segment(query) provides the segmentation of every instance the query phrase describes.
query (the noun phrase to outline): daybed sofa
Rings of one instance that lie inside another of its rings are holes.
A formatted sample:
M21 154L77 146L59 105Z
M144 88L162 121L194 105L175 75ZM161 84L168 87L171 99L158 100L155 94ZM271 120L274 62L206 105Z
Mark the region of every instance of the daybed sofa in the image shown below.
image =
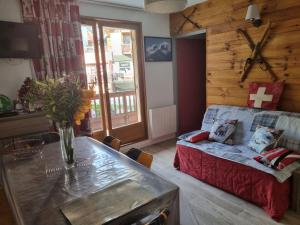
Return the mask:
M207 110L204 117L201 130L211 131L210 130L215 120L239 120L234 137L234 145L228 145L215 142L206 141L202 141L195 143L191 143L184 140L179 140L176 145L177 150L174 161L174 167L181 171L190 175L209 184L224 190L261 207L275 220L280 220L289 206L290 195L291 191L291 178L292 171L300 167L300 162L295 162L282 170L278 171L265 166L252 159L259 154L248 147L248 143L258 125L274 128L283 129L284 131L283 137L279 144L283 147L291 148L300 151L300 114L278 111L265 111L257 109L241 107L217 105L211 105Z

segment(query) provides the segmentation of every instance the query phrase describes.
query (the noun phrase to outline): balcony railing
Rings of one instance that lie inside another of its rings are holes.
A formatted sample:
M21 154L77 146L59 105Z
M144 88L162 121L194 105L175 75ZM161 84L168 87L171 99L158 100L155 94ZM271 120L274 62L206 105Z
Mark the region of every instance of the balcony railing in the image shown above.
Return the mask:
M112 125L113 128L124 126L134 123L138 122L138 117L136 99L136 91L126 91L125 92L121 92L109 93ZM92 111L91 126L92 130L102 130L103 128L101 111L100 100L99 102L99 96L92 100Z

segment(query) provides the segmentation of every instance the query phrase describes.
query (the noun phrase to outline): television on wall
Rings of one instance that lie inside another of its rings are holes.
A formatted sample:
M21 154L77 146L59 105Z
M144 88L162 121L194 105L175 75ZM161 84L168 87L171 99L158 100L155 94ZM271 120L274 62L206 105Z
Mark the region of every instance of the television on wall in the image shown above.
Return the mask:
M3 21L0 21L0 58L41 58L40 45L40 40L38 36L38 29L37 25L30 23L19 23Z

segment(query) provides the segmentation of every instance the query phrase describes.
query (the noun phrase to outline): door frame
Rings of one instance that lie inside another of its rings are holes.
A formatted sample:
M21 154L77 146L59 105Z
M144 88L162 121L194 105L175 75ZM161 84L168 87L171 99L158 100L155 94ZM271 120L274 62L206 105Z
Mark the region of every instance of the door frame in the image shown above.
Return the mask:
M83 22L85 23L81 23L81 25L87 25L92 27L93 31L93 38L95 50L95 56L97 72L97 77L99 89L99 100L101 104L101 115L102 127L103 129L102 130L98 130L94 132L91 134L93 138L100 140L101 140L107 135L106 132L107 128L106 127L105 117L106 119L105 111L104 107L105 103L103 96L103 85L101 77L101 70L99 48L98 49L97 37L96 33L97 25L95 21L87 20Z
M148 123L146 114L147 108L146 88L145 75L145 70L144 63L145 61L143 51L144 53L144 47L142 29L142 23L138 22L122 20L117 20L84 16L82 16L81 19L82 24L94 24L95 29L98 25L100 36L104 37L102 34L103 30L99 29L105 26L118 28L131 29L136 31L136 41L137 45L136 52L136 58L140 60L137 61L138 77L138 83L139 99L141 122L136 123L125 126L124 127L112 128L110 101L107 84L107 74L106 67L104 45L104 41L102 37L100 40L100 53L97 39L97 35L94 34L94 42L96 50L96 61L100 62L99 57L101 53L102 67L100 70L101 65L97 66L97 75L99 83L100 88L102 92L100 101L103 102L103 106L101 110L104 114L103 126L104 132L109 132L106 135L110 134L124 140L123 144L129 144L140 141L148 139ZM100 137L101 140L103 138L101 134L95 134L94 136ZM102 84L101 73L102 70L103 74L104 84ZM139 137L139 135L133 135L136 133L140 134L142 133L144 137ZM142 127L138 125L142 125ZM103 87L105 90L104 92Z
M174 78L173 85L174 98L174 102L176 105L176 116L177 121L179 120L179 116L178 99L178 82L177 63L177 55L176 42L178 39L182 39L191 38L194 36L201 35L205 35L207 36L207 29L203 28L193 32L189 32L184 34L180 34L178 35L172 36L172 42L174 43L172 48L174 60L173 61L173 66L172 64ZM177 132L179 129L179 123L177 123ZM206 64L207 62L207 51L205 56L206 60ZM207 71L206 69L205 73L206 79L207 77ZM206 47L207 45L207 38L206 39ZM207 104L206 102L206 106L207 108Z

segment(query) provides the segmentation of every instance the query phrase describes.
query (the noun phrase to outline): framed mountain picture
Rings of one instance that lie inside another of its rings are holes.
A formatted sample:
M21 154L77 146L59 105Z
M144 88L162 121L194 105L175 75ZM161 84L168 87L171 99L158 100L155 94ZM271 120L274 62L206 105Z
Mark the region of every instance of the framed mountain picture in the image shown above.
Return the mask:
M146 63L147 62L157 62L168 61L172 61L172 39L170 38L156 37L144 37L145 58Z

